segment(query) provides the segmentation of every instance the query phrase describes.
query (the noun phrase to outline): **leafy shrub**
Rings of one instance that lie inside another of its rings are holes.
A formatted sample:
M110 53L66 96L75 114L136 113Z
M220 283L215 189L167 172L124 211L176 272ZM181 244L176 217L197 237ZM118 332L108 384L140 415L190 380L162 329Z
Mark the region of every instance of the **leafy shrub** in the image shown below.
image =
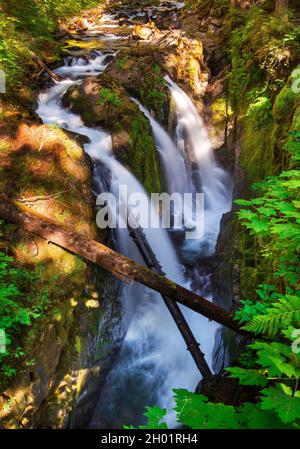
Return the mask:
M231 33L231 44L228 50L228 55L232 68L229 75L229 92L233 108L236 110L238 105L241 107L247 102L247 93L251 90L251 86L260 87L264 93L272 94L278 91L282 86L289 73L291 65L295 63L299 57L300 53L299 34L300 36L300 27L294 26L292 23L283 21L267 14L263 10L253 7L247 15L235 9L231 10L224 33L224 46L228 39L228 33Z
M20 305L15 299L21 294L15 284L11 283L10 279L18 275L18 272L9 266L13 261L13 259L0 252L0 279L1 283L0 288L0 328L6 331L7 339L8 344L10 341L8 331L16 328L21 324L26 325L30 325L30 315L28 310Z
M49 305L49 296L48 291L44 288L41 276L38 269L35 271L29 271L23 268L19 268L14 267L15 263L13 258L7 256L0 251L0 329L5 331L6 339L6 353L0 355L1 368L0 369L0 379L13 377L15 373L15 369L10 365L25 354L22 348L18 342L18 335L24 326L28 327L32 325L34 321L43 318L46 310Z

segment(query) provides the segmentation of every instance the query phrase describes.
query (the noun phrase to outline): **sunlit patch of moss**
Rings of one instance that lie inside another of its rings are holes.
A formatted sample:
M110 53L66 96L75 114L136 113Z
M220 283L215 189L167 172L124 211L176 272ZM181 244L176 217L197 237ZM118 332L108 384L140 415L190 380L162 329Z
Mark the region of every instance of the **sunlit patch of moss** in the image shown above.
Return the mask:
M81 339L79 335L77 335L75 339L75 349L78 354L80 354L82 350L82 346Z
M66 43L66 48L74 47L83 48L81 49L91 50L99 48L99 40L93 40L81 41L73 39L71 40L67 40Z
M215 133L217 134L219 130L224 130L225 128L226 123L233 117L233 112L231 107L228 103L228 101L225 97L221 97L214 100L211 105L212 117L212 121L214 125Z
M297 94L293 92L291 86L287 85L283 87L283 88L277 96L274 103L273 110L273 117L277 123L283 122L287 122L290 120L293 113L295 102L297 98Z
M131 128L131 136L128 156L127 160L130 161L130 166L132 166L136 177L143 183L147 191L150 193L160 192L161 190L160 176L159 176L157 159L156 148L153 138L148 120L140 112L133 120Z
M3 155L7 154L10 150L11 149L11 145L6 141L1 139L0 142L0 154Z
M66 151L68 155L69 156L73 159L77 160L81 160L83 156L84 153L82 147L78 144L77 144L75 140L70 138L62 129L56 126L52 125L48 126L48 127L50 131L49 134L49 139L57 140L58 139L63 143L61 144L65 145Z
M247 177L252 180L261 178L272 173L274 158L274 147L272 139L270 136L272 136L274 122L272 115L272 104L268 97L258 97L249 107L243 121L244 128L242 136L241 151L241 162L246 171Z
M217 99L213 101L212 106L211 106L214 118L217 122L223 120L225 116L226 117L232 117L233 113L231 106L227 104L226 98L222 97Z

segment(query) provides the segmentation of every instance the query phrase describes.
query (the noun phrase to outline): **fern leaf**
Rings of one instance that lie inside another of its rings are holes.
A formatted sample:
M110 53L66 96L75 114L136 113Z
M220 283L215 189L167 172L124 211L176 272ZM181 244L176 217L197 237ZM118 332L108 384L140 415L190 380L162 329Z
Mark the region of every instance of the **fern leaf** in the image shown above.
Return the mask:
M300 322L300 298L296 296L289 295L284 298L279 299L268 311L265 315L259 315L254 318L246 325L243 328L248 331L256 333L263 333L272 336L279 332L280 330L292 325L298 326Z

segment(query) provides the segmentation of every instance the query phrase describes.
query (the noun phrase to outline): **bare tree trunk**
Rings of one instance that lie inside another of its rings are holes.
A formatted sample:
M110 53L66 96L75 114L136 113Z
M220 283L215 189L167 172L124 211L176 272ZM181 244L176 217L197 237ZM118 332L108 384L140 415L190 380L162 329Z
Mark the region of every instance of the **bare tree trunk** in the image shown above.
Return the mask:
M282 19L287 21L288 19L288 12L289 0L276 0L275 9L275 16Z
M240 328L237 322L233 320L232 315L217 305L203 298L184 288L165 277L156 273L151 270L116 252L96 241L92 240L81 234L76 233L70 228L66 228L47 218L37 213L30 208L12 201L4 194L0 194L0 216L8 221L19 225L24 229L45 239L49 242L55 244L84 258L100 266L121 280L130 284L136 281L177 302L178 302L203 315L209 319L217 322L237 332L245 334Z

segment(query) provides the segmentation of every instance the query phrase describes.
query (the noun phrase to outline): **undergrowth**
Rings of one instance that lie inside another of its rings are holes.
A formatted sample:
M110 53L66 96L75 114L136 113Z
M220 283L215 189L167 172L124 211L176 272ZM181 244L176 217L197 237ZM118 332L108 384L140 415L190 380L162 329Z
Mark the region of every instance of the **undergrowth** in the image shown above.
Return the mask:
M0 69L4 71L6 75L8 93L12 93L17 86L21 85L27 72L27 67L32 61L31 51L40 53L50 50L52 54L55 49L53 34L57 25L58 21L74 15L84 8L95 6L101 2L94 0L41 0L37 1L33 0L0 0Z

